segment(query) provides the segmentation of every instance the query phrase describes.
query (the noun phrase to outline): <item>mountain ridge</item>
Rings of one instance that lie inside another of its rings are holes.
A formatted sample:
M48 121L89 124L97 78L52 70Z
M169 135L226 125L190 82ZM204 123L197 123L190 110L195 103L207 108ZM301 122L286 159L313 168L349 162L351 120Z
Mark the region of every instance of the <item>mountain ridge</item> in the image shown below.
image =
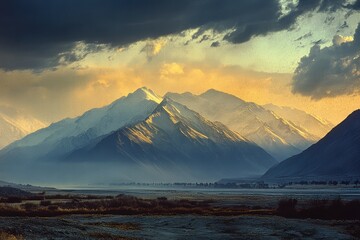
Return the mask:
M16 110L12 108L4 106L0 106L0 149L7 146L13 142L22 138L28 134L47 126L47 124L41 121L22 112Z
M262 106L273 112L281 117L290 121L300 127L312 133L320 138L324 137L334 126L333 124L328 121L298 109L282 106L277 106L273 104L267 104Z
M225 125L208 121L199 114L165 97L155 110L144 121L122 128L103 139L94 148L81 152L88 152L81 158L90 160L92 155L95 160L99 158L106 159L105 155L111 153L114 162L120 159L127 159L127 164L135 168L145 176L151 171L167 169L167 174L171 173L175 180L185 179L179 172L187 172L188 177L199 180L209 180L209 174L212 181L221 176L232 174L239 175L258 174L277 162L269 155L256 145L247 142L244 138L228 129ZM80 159L77 153L72 159ZM147 171L141 167L146 166Z
M127 95L102 108L93 109L76 118L63 120L53 124L49 127L32 134L0 151L1 175L12 178L9 174L16 172L18 178L26 179L35 177L37 181L51 178L55 181L75 181L83 177L84 182L90 178L80 175L87 172L95 179L122 181L136 180L136 175L143 180L161 180L172 179L177 176L175 180L195 179L211 179L215 180L228 174L235 176L253 174L260 175L276 162L269 154L255 144L250 142L221 123L210 121L185 106L167 98L163 99L147 88L141 88ZM201 165L201 159L209 159L208 164ZM232 160L236 164L230 168L229 164ZM31 167L32 172L27 172L27 167ZM220 162L224 159L224 167ZM205 172L200 168L208 168ZM46 173L51 172L50 177Z
M216 90L211 89L199 95L186 93L182 94L176 93L167 93L165 96L169 97L179 102L200 113L212 121L219 121L223 123L239 133L246 138L256 143L267 151L277 159L282 160L297 153L306 148L320 138L308 132L304 129L289 121L282 118L276 114L266 109L261 106L251 102L247 102L233 95ZM260 137L258 135L261 131L264 135ZM266 142L261 139L268 139ZM265 125L267 129L264 131Z
M360 110L357 110L352 113L343 121L331 130L326 136L310 147L299 154L292 157L273 167L266 172L262 178L265 179L279 179L277 180L295 178L299 179L314 178L326 178L331 180L341 178L355 176L360 177Z

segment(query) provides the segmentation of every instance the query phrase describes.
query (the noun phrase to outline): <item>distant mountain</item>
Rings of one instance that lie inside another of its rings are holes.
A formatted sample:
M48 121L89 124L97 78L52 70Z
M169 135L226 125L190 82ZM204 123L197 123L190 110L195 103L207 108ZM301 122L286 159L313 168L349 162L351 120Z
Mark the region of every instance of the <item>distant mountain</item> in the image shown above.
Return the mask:
M324 138L301 153L284 161L270 169L263 177L263 179L282 181L289 180L324 179L331 180L342 179L350 177L360 177L360 110L357 110L348 116L345 120L330 131Z
M256 145L248 142L238 134L230 130L222 124L210 122L197 113L169 99L165 99L157 107L145 120L133 125L122 128L103 139L93 147L79 150L70 156L71 161L79 160L96 161L102 159L121 163L126 171L121 174L128 178L159 181L168 181L201 180L205 181L216 180L220 177L229 176L253 176L265 171L277 162L262 149Z
M0 149L13 142L20 139L29 134L39 129L47 126L45 123L28 115L9 107L0 106Z
M85 146L95 139L118 129L126 125L134 123L145 119L156 107L163 99L145 87L139 89L125 97L123 97L104 107L90 110L84 113L82 116L70 119L65 119L29 135L19 141L14 142L5 149L8 152L19 147L29 147L33 146L37 147L36 153L40 155L49 154L49 157L53 157L59 154L62 155L75 149Z
M231 129L236 131L246 138L256 143L277 159L282 160L290 156L297 154L318 140L318 137L292 122L287 120L257 104L244 101L232 95L211 89L200 95L194 95L190 93L176 94L178 93L167 93L166 96L178 102L187 106L191 109L198 112L211 121L219 121L223 123Z
M0 151L0 176L8 181L21 182L27 183L29 179L34 183L41 185L48 185L48 182L43 182L45 172L49 171L49 168L57 168L58 171L54 171L47 174L53 177L53 182L71 182L74 175L79 174L78 169L74 166L63 166L60 161L68 154L75 150L86 146L98 141L103 137L124 126L144 120L156 107L163 99L145 87L137 90L127 96L123 97L104 107L90 110L78 117L70 119L68 118L52 124L48 127L37 131L11 144ZM93 170L90 166L82 166L84 172L89 167L89 171ZM99 172L99 178L105 174Z
M66 119L51 125L47 128L38 131L8 146L0 152L0 176L9 181L28 182L40 184L52 182L73 184L79 182L96 183L124 181L171 181L214 180L224 177L237 177L262 174L276 162L272 157L254 143L249 142L222 124L210 122L197 113L169 99L164 100L147 88L141 88L105 107L91 110L79 117L72 119Z
M290 121L308 132L313 134L320 138L324 137L334 126L333 124L326 120L307 113L303 111L296 109L288 107L277 106L272 104L268 104L263 106L264 108L269 110L273 112L277 115L284 119Z
M0 197L28 197L33 195L32 193L16 188L5 186L7 187L0 187Z
M20 184L5 182L0 180L0 188L3 187L9 187L18 189L26 191L35 192L46 191L51 190L55 190L55 188L47 187L35 186L27 184Z

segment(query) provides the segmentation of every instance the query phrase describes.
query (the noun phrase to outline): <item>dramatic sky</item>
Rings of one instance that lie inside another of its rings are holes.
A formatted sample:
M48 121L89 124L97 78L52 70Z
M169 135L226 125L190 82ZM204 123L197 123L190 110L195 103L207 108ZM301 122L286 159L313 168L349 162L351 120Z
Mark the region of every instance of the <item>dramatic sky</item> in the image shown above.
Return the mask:
M301 109L337 123L360 106L360 4L360 0L141 0L5 0L0 2L0 105L21 110L47 122L52 122L63 118L76 116L91 108L102 106L142 86L147 86L159 94L189 91L197 94L212 88L231 93L245 100L261 104L272 103Z

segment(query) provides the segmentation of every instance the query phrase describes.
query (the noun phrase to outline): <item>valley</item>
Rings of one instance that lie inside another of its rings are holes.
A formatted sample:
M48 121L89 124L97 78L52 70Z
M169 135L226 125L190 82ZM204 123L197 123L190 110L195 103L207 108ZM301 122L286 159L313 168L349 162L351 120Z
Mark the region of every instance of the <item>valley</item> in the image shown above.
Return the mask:
M282 202L297 199L296 210L300 214L311 206L319 208L327 206L331 207L339 198L345 206L357 206L360 192L358 188L349 188L313 190L305 189L261 189L257 190L245 189L200 189L178 188L130 188L113 188L112 190L78 189L61 190L57 189L49 190L44 193L35 192L31 195L18 197L18 202L9 198L13 203L5 203L6 198L2 198L0 205L0 236L17 239L37 239L38 235L45 239L144 239L166 239L170 237L201 238L211 235L213 239L232 238L249 239L268 238L281 239L285 238L298 239L304 238L319 239L353 239L358 237L359 218L351 219L339 215L337 219L304 219L301 215L297 216L283 215ZM357 214L354 207L352 213ZM328 210L329 213L336 210ZM285 214L290 213L288 209Z

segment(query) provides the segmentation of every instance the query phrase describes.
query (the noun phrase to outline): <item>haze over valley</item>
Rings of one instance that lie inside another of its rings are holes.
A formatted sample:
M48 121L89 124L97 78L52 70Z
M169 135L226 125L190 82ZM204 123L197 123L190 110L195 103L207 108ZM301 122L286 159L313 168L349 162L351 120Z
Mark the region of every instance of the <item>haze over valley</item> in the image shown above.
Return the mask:
M167 93L163 98L145 86L103 107L89 110L79 117L65 119L38 130L10 144L0 151L1 176L5 181L41 184L105 184L136 182L160 182L164 183L179 182L212 182L225 178L249 178L259 177L272 167L281 168L289 159L278 165L278 163L303 151L319 140L334 126L328 121L296 109L271 105L262 106L252 102L247 102L233 95L212 89L198 95L190 93ZM350 158L356 158L358 154L354 153ZM352 164L359 164L354 159ZM297 161L297 165L305 161ZM31 166L32 171L28 171Z
M132 239L360 239L360 0L187 0L175 1L153 0L67 0L55 1L22 0L1 0L0 5L0 240L35 240L72 239L77 240Z

